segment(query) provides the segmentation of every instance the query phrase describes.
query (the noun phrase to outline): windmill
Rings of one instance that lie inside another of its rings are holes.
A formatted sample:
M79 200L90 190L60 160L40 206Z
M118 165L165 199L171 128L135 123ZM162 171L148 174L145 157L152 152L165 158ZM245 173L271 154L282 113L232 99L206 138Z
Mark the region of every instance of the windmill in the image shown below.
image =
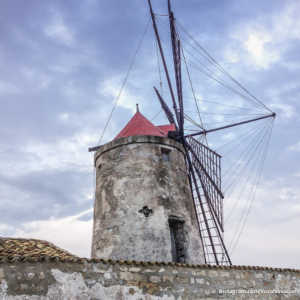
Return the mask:
M168 8L169 30L170 34L173 70L174 78L171 77L166 58L163 48L156 20L157 16L153 11L151 0L147 0L150 12L158 50L163 67L171 100L172 106L170 107L158 88L154 86L154 91L165 115L174 130L168 132L168 137L182 144L185 151L185 156L186 166L188 171L189 183L193 198L193 204L197 218L199 234L202 242L205 263L209 264L224 265L231 265L232 263L224 239L223 195L221 177L221 155L209 147L206 139L208 134L221 131L230 128L256 122L265 119L274 119L276 114L269 109L220 66L204 49L204 51L210 62L216 65L220 71L224 73L244 92L258 104L264 107L268 112L251 118L247 118L221 126L212 127L204 126L202 122L198 123L186 114L183 88L184 86L182 78L182 62L184 61L186 66L186 58L178 32L177 25L171 6L170 0L168 0ZM196 124L197 129L190 133L186 126L185 120L191 121ZM101 146L89 148L89 151L97 151ZM102 137L112 114L111 113L103 131ZM225 87L227 85L217 79L215 80ZM128 72L126 78L122 87L123 87L128 77ZM188 78L190 81L190 75L188 72ZM175 89L172 87L175 81ZM115 107L111 110L114 111Z
M163 110L170 124L175 124L176 131L170 132L168 137L174 139L182 144L186 152L186 161L189 174L190 186L192 191L194 203L198 221L200 237L202 241L204 255L206 264L223 264L231 265L231 261L223 237L224 230L223 209L223 200L224 196L222 192L221 181L221 156L206 145L200 142L198 138L214 132L264 119L276 117L274 112L258 117L241 121L224 126L208 129L203 128L197 132L190 134L185 133L185 117L183 95L182 86L183 88L182 78L181 61L184 54L182 50L180 39L176 29L174 14L172 10L170 0L168 0L168 12L174 70L176 86L176 93L174 92L159 33L156 21L156 17L152 8L151 0L148 1L153 27L169 90L172 101L172 110L168 105L156 87L154 87L155 92Z

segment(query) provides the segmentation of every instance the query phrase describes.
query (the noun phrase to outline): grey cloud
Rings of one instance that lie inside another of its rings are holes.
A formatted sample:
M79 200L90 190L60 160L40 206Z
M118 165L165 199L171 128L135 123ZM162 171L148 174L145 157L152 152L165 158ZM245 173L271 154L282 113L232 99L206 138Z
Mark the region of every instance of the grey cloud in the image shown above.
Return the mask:
M0 175L1 187L1 222L15 225L20 222L25 222L29 221L47 219L51 217L61 217L75 214L85 209L89 208L92 204L92 200L88 198L89 188L92 182L92 178L91 174L75 171L77 170L65 171L50 171L44 170L37 172L30 172L25 175L12 177L8 175Z

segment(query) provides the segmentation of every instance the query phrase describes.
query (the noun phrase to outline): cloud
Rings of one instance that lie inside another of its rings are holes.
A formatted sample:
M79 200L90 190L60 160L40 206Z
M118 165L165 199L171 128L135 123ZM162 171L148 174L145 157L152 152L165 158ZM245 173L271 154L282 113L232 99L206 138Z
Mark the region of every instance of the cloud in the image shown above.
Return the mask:
M271 225L258 226L254 224L248 227L240 241L240 245L236 250L232 257L233 263L238 265L243 264L246 260L249 265L289 268L287 267L299 269L300 267L299 262L294 259L298 254L300 250L300 244L299 239L295 238L295 233L293 228L297 228L300 226L299 217L298 220L294 219L289 222L284 224L275 222ZM239 250L243 249L243 251Z
M121 95L120 92L121 90L121 86L119 78L111 78L100 83L98 89L98 93L110 98L113 103L115 103L115 100L118 99L120 93L120 98L119 97L118 106L128 109L133 113L136 111L136 104L139 103L139 98L131 94L128 89L123 89Z
M229 141L234 139L235 137L236 139L236 134L232 133L228 133L223 135L222 136L222 140Z
M300 226L300 211L299 198L300 192L299 188L295 188L291 183L279 178L279 179L271 181L262 181L259 188L245 227L239 240L238 245L232 254L233 264L242 264L246 261L253 265L287 267L299 268L300 264L294 261L293 257L300 251L300 243L295 237L295 233L293 229ZM226 224L226 235L227 245L229 245L236 229L241 211L244 208L243 199L239 198L238 203L231 218ZM225 204L228 210L228 204L226 201ZM246 253L240 249L245 249Z
M0 95L15 94L19 94L20 92L19 88L15 85L11 83L3 81L0 80Z
M88 209L76 215L70 216L63 218L53 218L48 220L34 221L22 224L19 229L18 228L12 237L27 238L32 238L45 240L49 241L62 248L67 250L73 254L83 257L90 257L91 251L92 223L92 219L90 218L84 221L84 217L92 212L92 209ZM1 230L1 223L0 228Z
M99 134L95 132L91 132L87 130L85 131L79 132L67 138L62 137L50 142L46 143L36 141L26 142L21 149L7 146L2 148L0 155L2 162L0 166L0 174L6 175L21 176L34 172L65 171L77 171L91 173L92 171L93 161L92 154L88 152L88 148L96 144L99 138ZM65 118L64 114L62 122L68 122ZM10 170L9 174L6 170Z
M69 46L73 45L75 41L74 36L74 35L70 29L71 28L68 28L63 19L61 15L55 14L52 19L51 23L46 26L44 31L46 35L47 36L64 44L67 46Z
M300 39L300 21L297 16L300 6L298 2L286 2L284 8L278 14L261 14L254 20L250 22L244 23L243 20L238 24L234 25L235 29L230 35L232 40L224 50L224 56L227 61L234 62L248 62L248 64L258 69L268 69L275 63L281 63L281 59L289 46L288 40ZM234 42L238 40L238 44ZM287 63L283 61L282 63Z
M288 147L288 150L293 151L300 152L300 141L295 144Z
M300 3L296 1L289 1L291 2L287 2L287 4L283 10L277 15L273 16L274 33L274 37L275 39L280 41L284 41L287 39L300 39L300 21L298 13L300 8Z
M63 138L53 143L30 143L23 145L23 149L8 148L4 151L0 152L0 157L2 162L0 166L0 196L2 200L0 205L4 220L9 224L14 224L23 220L43 219L52 216L63 216L71 213L75 213L79 210L91 205L93 198L93 155L87 151L88 147L95 145L98 139L98 135L81 132L65 140ZM38 215L34 214L35 209L40 210ZM9 199L14 199L14 201L9 201Z
M59 115L59 119L64 122L67 122L69 120L70 116L68 113L62 113Z
M28 87L29 86L34 87L34 91L35 91L39 88L40 89L44 89L48 88L53 80L53 78L47 74L42 70L34 67L23 67L20 73L24 76L24 80L26 80L27 86Z
M289 104L281 103L271 103L270 106L273 109L277 111L280 118L286 119L290 119L296 116L296 108L293 106Z
M66 216L70 214L74 214L92 205L94 190L92 173L78 171L74 168L73 170L63 171L57 170L29 172L24 175L17 176L13 174L7 175L0 174L0 196L2 200L0 204L0 209L2 213L2 222L9 224L16 224L20 222L36 220L40 220L51 217L59 217ZM12 202L10 199L14 199Z
M15 232L15 227L4 223L0 223L0 237L5 236L12 236Z
M271 64L279 60L279 55L275 50L269 51L266 49L268 45L272 40L270 35L264 32L254 31L255 32L250 32L248 35L247 40L244 41L243 45L248 52L255 65L262 68L268 68L270 64Z

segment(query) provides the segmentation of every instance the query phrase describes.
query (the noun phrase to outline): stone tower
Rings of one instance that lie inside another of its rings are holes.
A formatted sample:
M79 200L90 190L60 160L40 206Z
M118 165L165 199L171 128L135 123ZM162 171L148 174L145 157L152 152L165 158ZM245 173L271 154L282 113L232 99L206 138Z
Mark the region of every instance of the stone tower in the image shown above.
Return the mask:
M95 154L96 182L96 194L94 208L94 217L92 251L92 257L109 259L147 261L172 261L185 263L198 264L204 263L203 251L185 162L185 152L181 144L167 137L168 131L175 131L174 125L155 126L138 111L114 140L100 147Z

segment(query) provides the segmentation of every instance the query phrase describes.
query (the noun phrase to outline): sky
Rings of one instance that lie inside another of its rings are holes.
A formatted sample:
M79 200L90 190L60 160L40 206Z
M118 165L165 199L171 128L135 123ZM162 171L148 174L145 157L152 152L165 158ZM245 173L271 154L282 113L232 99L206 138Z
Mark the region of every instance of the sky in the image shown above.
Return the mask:
M126 1L108 0L64 1L2 0L0 4L0 153L0 236L35 238L47 240L80 256L90 257L94 192L93 154L88 152L88 148L112 140L134 114L136 103L140 105L140 111L154 123L161 124L166 122L153 92L153 85L159 86L159 75L153 31L149 22L149 13L146 1L136 0ZM272 0L258 1L232 0L224 1L192 0L188 1L172 0L173 8L178 21L217 61L266 105L277 114L259 187L255 199L247 204L251 208L237 245L231 256L233 264L300 268L299 256L300 250L299 232L300 222L300 123L299 119L300 107L298 98L300 93L300 20L298 16L300 2L295 0ZM231 112L214 106L205 99L222 102L228 105L245 104L207 81L192 71L198 102L209 124L209 110L219 114ZM166 1L153 0L153 7L157 15L163 42L167 40ZM236 217L224 227L228 242L235 232L235 223L246 206L236 208ZM133 66L104 135L99 141L132 61ZM230 142L235 134L225 133L217 140ZM186 106L193 115L196 108L186 99ZM163 85L161 91L168 100L167 86ZM225 121L239 120L247 115L241 115ZM225 122L224 115L211 121ZM228 206L232 206L235 201L228 199ZM212 139L211 146L217 147L216 141ZM225 196L225 217L228 210ZM249 108L247 112L254 112L257 108ZM168 63L170 58L166 52Z

